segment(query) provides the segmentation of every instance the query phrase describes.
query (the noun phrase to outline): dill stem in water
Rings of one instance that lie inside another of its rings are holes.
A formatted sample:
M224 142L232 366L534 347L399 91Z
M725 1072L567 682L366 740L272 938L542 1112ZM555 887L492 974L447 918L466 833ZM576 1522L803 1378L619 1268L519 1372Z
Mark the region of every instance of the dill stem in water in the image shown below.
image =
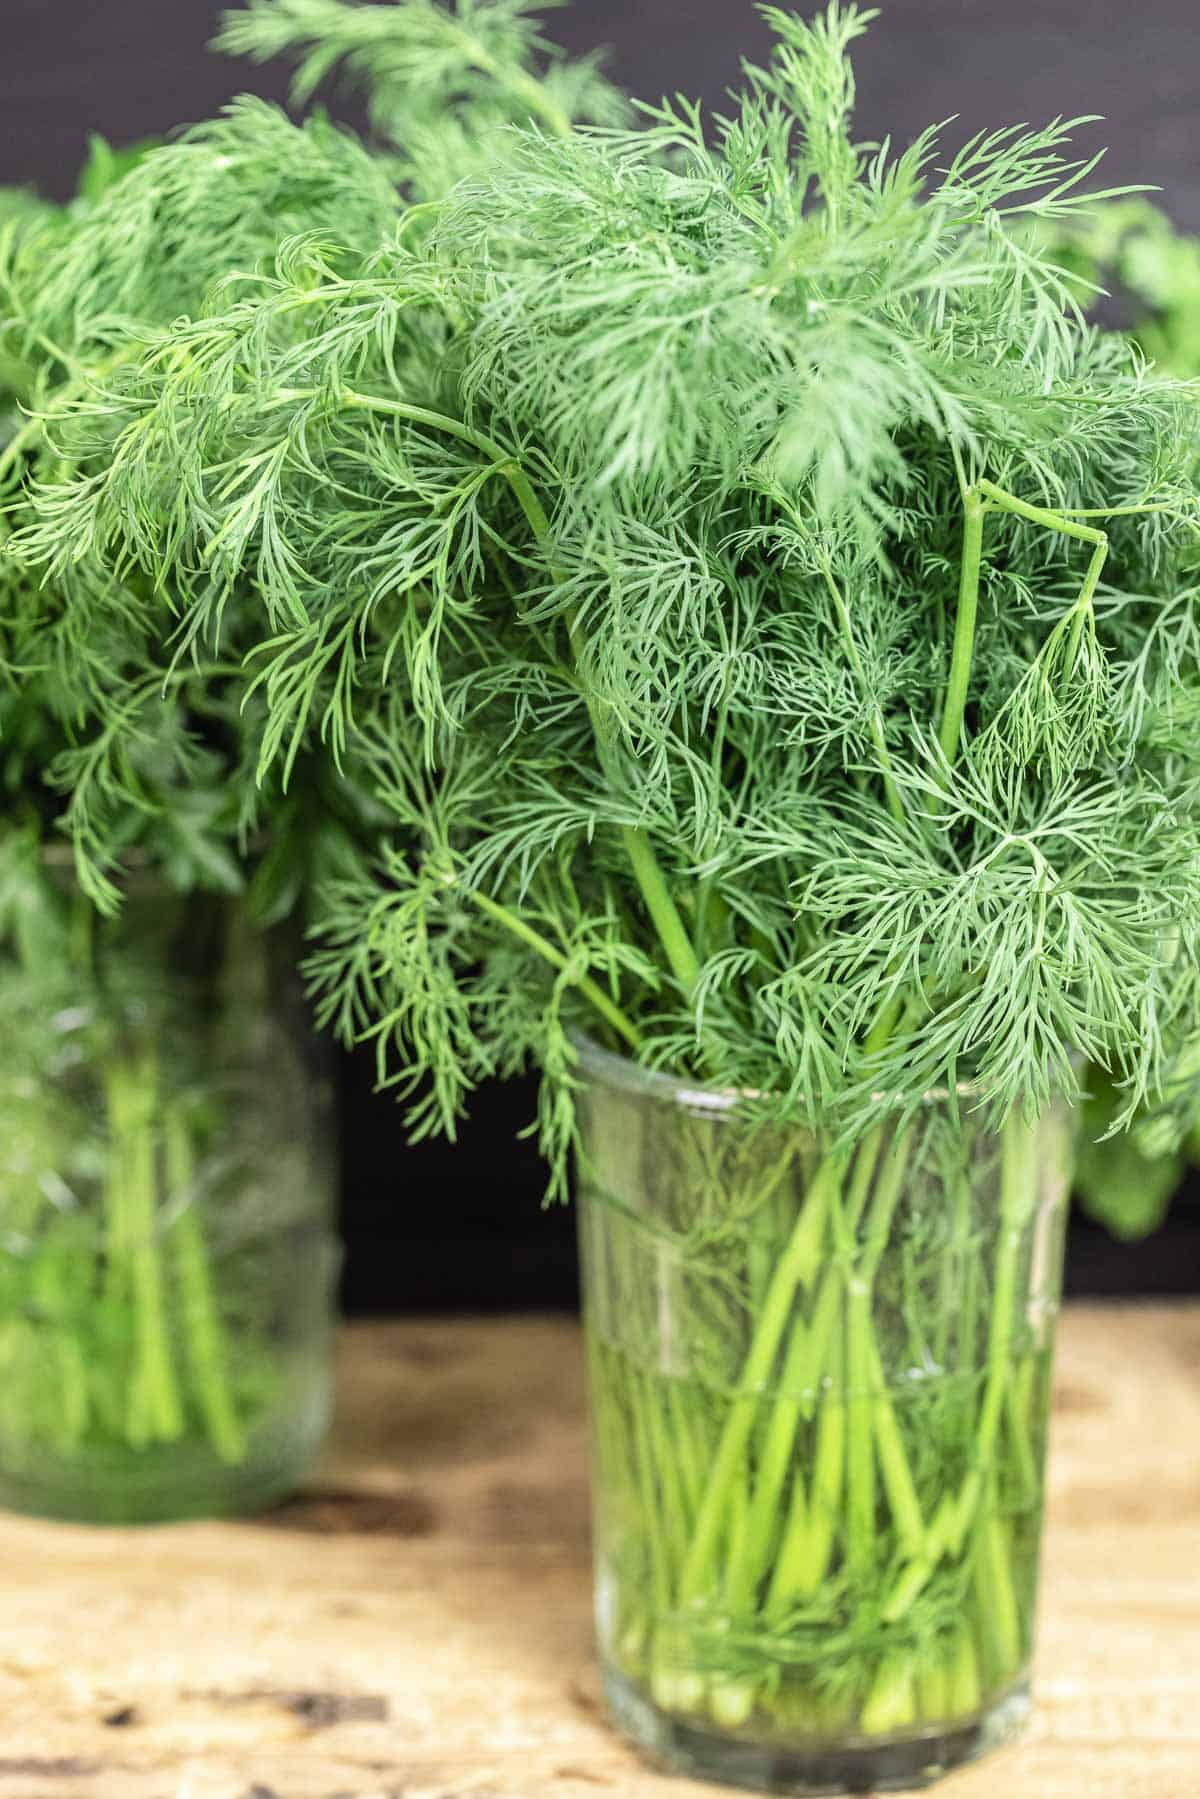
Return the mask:
M182 1106L169 1106L164 1117L166 1184L172 1203L180 1209L170 1231L181 1294L182 1317L196 1390L212 1446L227 1464L236 1465L245 1454L246 1441L230 1386L228 1362L229 1349L220 1318L219 1303L209 1263L209 1253L199 1215L200 1196L195 1189L197 1170L189 1120Z

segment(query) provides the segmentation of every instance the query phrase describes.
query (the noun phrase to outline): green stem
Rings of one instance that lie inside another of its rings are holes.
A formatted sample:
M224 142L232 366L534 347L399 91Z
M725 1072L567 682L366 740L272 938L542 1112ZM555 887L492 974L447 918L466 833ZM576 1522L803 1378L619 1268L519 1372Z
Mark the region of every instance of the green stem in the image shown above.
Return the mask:
M672 1452L678 1464L680 1477L689 1514L694 1517L699 1507L704 1489L705 1476L702 1458L697 1450L692 1422L677 1382L671 1381L668 1385L668 1403Z
M727 902L715 886L715 879L711 874L702 879L698 887L695 913L696 917L696 941L703 952L708 953L728 943L732 914Z
M968 489L964 499L964 523L958 601L950 666L939 733L939 743L947 764L953 764L957 756L970 682L977 618L982 556L983 528L986 509L979 497L978 489Z
M77 1447L87 1427L89 1412L87 1365L74 1329L67 1298L64 1259L70 1259L77 1250L58 1245L51 1230L35 1266L33 1294L35 1304L49 1325L58 1375L59 1405L57 1420L59 1441L64 1451L69 1452Z
M872 1410L872 1425L880 1471L900 1546L905 1553L918 1554L925 1537L925 1525L904 1441L886 1383L886 1377L876 1340L872 1331L869 1360L873 1399Z
M129 1108L129 1090L126 1066L117 1056L109 1064L105 1072L105 1093L109 1149L104 1187L105 1255L104 1291L106 1299L115 1305L123 1299L128 1273L128 1226L126 1214L128 1175L126 1164L127 1129L126 1119Z
M910 1654L900 1651L883 1655L862 1708L860 1720L863 1732L869 1736L899 1733L914 1725L917 1715L913 1660Z
M1021 500L984 477L976 483L977 492L993 504L1013 515L1079 541L1107 549L1107 535L1097 528L1078 523L1066 513Z
M989 1320L984 1393L972 1444L970 1465L957 1496L946 1495L912 1562L904 1569L885 1602L883 1616L894 1623L908 1610L943 1556L959 1553L992 1479L996 1439L1006 1393L1013 1374L1011 1349L1014 1331L1019 1257L1028 1218L1035 1200L1034 1132L1014 1110L1002 1128L1000 1215L995 1274Z
M165 1119L165 1151L168 1191L173 1201L182 1207L172 1232L175 1262L181 1293L183 1322L196 1393L212 1446L220 1458L231 1466L243 1461L246 1437L236 1413L228 1379L228 1356L194 1192L196 1172L192 1141L187 1118L180 1107L171 1107Z
M1005 1422L1019 1481L1022 1504L1036 1503L1039 1482L1032 1438L1032 1409L1035 1362L1033 1356L1025 1356L1018 1365L1006 1390L1005 1401Z
M949 1717L950 1704L948 1669L946 1656L934 1647L930 1647L926 1652L916 1673L916 1688L921 1723L926 1726Z
M846 1544L846 1564L852 1580L861 1580L874 1564L877 1549L876 1526L875 1449L872 1422L872 1366L869 1310L851 1280L847 1297L846 1334L847 1435L845 1536Z
M871 1417L879 1468L901 1546L909 1553L915 1553L924 1538L924 1523L907 1455L887 1386L886 1375L875 1334L873 1312L874 1288L880 1262L889 1243L893 1219L907 1169L913 1134L911 1128L899 1130L888 1149L872 1203L859 1269L852 1281L852 1318L867 1339L866 1362L872 1398Z
M990 1470L1003 1399L1012 1372L1011 1347L1014 1334L1018 1264L1025 1228L1035 1201L1034 1133L1015 1110L1006 1120L1002 1132L1000 1237L992 1298L987 1357L987 1382L975 1443L976 1466L982 1473Z
M630 1369L628 1375L629 1394L634 1423L634 1449L640 1508L645 1522L651 1561L650 1573L654 1612L658 1618L665 1617L669 1611L671 1586L666 1546L666 1535L662 1526L657 1498L657 1459L653 1451L646 1415L648 1379L644 1390L637 1371Z
M570 966L568 957L516 914L489 896L474 890L469 896L475 905L495 919L555 968L565 972ZM597 1011L636 1053L640 1048L642 1040L640 1034L627 1016L591 977L578 974L573 982Z
M782 1378L780 1395L772 1408L759 1457L758 1472L750 1508L743 1556L728 1563L726 1593L731 1610L749 1604L770 1554L780 1498L787 1477L800 1420L814 1388L827 1367L837 1321L838 1288L835 1282L823 1283L809 1329L799 1320L794 1327Z
M146 1051L133 1075L135 1099L126 1126L128 1133L126 1162L128 1246L136 1311L137 1363L131 1389L129 1413L132 1439L174 1440L183 1430L182 1410L174 1373L167 1324L158 1236L158 1217L154 1127L157 1081L153 1055Z
M999 1684L1011 1680L1020 1668L1022 1657L1022 1635L1019 1608L1012 1576L1011 1539L1006 1521L995 1508L995 1494L982 1523L975 1554L974 1573L981 1633L992 1682Z
M1103 518L1106 513L1084 509L1071 518L1069 510L1062 514L1048 506L1033 506L1029 500L1020 500L990 480L978 480L976 489L994 506L1007 513L1076 541L1092 545L1092 553L1072 614L1070 641L1067 645L1067 674L1074 667L1085 620L1090 613L1108 553L1108 537L1094 525L1078 525L1078 517ZM1150 511L1151 507L1130 507L1130 511Z
M883 1126L876 1127L858 1148L850 1190L843 1208L839 1197L847 1160L845 1152L835 1151L824 1157L814 1175L807 1198L776 1268L761 1308L739 1383L739 1391L726 1420L684 1570L681 1592L685 1601L696 1598L713 1583L713 1557L719 1541L723 1508L730 1505L764 1388L769 1379L798 1289L812 1286L828 1222L834 1217L846 1243L851 1241L871 1184L883 1140ZM906 1001L896 995L882 1009L865 1043L867 1055L878 1054L906 1011ZM796 1429L790 1399L778 1399L780 1436ZM840 1285L841 1275L831 1268L825 1279ZM853 1393L853 1378L848 1368L847 1383Z
M876 1337L873 1313L874 1286L878 1268L888 1242L907 1167L913 1132L901 1129L889 1147L874 1192L857 1266L853 1262L858 1206L839 1222L840 1250L846 1266L847 1396L847 1548L850 1567L860 1569L872 1565L877 1551L875 1472L878 1465L901 1545L909 1553L917 1553L924 1539L924 1524L907 1455L886 1384L886 1376ZM877 1127L859 1153L866 1163L868 1183L878 1162L882 1143L882 1127Z
M811 1279L831 1200L841 1177L844 1158L834 1153L823 1161L790 1239L775 1269L739 1379L739 1391L731 1406L709 1476L709 1482L684 1567L680 1590L684 1604L699 1598L711 1587L713 1555L719 1540L722 1520L738 1477L764 1386L770 1377L799 1285Z
M947 1664L947 1718L969 1717L977 1711L982 1697L980 1669L976 1647L970 1629L961 1623L954 1632Z
M1109 548L1106 539L1094 548L1080 593L1074 605L1071 627L1065 662L1066 674L1070 674L1074 668L1085 622L1090 617L1094 598Z
M792 1503L765 1604L765 1615L770 1622L778 1622L795 1602L803 1602L816 1592L827 1575L841 1512L844 1480L846 1432L845 1361L841 1335L835 1332L831 1345L827 1388L818 1416L810 1495L806 1505L803 1481L797 1473L794 1477Z
M662 1508L664 1519L664 1556L669 1582L673 1583L677 1570L674 1564L688 1538L689 1514L677 1457L673 1452L670 1430L665 1424L660 1407L661 1383L651 1372L643 1376L649 1444L662 1495Z
M700 973L700 964L645 831L637 827L625 826L621 832L629 860L652 922L668 958L669 966L687 995L691 994Z
M950 1242L940 1260L939 1297L934 1325L934 1361L940 1375L950 1376L949 1359L952 1324L958 1348L957 1371L960 1375L970 1366L974 1350L975 1316L973 1303L975 1262L971 1255L971 1184L963 1170L952 1172L954 1220Z

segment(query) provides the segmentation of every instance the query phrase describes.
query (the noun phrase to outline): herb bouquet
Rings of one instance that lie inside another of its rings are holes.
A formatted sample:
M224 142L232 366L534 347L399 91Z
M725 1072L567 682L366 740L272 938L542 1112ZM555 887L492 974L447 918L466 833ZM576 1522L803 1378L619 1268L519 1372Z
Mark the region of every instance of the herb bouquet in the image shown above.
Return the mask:
M977 135L949 156L931 131L902 153L854 142L849 48L869 16L835 4L810 23L769 9L778 49L715 121L682 99L646 109L632 129L593 69L572 70L543 46L520 0L354 7L327 0L264 0L227 27L239 49L299 52L304 87L346 57L371 83L378 152L245 105L212 131L259 170L321 165L326 206L267 262L236 265L191 314L149 332L53 406L17 552L54 582L95 564L144 589L177 623L180 667L215 652L236 612L257 622L246 695L265 710L260 765L269 778L318 744L372 790L391 823L380 852L325 883L308 970L325 1019L377 1042L382 1072L410 1097L413 1129L452 1128L474 1083L533 1059L545 1075L540 1126L557 1191L578 1148L595 1425L599 1628L613 1710L636 1738L692 1770L791 1790L915 1782L981 1749L1021 1714L1032 1630L1050 1349L1080 1057L1112 1075L1123 1120L1144 1102L1180 1105L1197 1023L1196 443L1194 397L1080 318L1070 276L1029 246L1029 222L1069 216L1091 164L1071 160L1066 124ZM197 160L157 214L158 243L201 243L224 175ZM359 204L384 167L399 184L400 210L382 223ZM135 241L136 183L111 201Z
M292 798L253 779L265 717L242 702L236 619L217 654L174 666L150 585L81 562L65 580L39 584L7 553L0 564L0 1009L6 1026L0 1064L0 1501L31 1510L115 1521L241 1509L289 1488L320 1442L328 1406L333 1245L325 1089L295 981L297 934L283 923L318 866L348 852L356 816L338 781L317 769ZM107 176L137 163L97 145L76 204L60 210L14 200L5 208L2 373L9 394L0 432L0 470L10 530L22 522L28 485L54 456L37 408L53 396L82 393L87 370L114 354L82 288L72 294L73 313L46 318L56 265L105 229ZM147 319L187 297L187 281L141 297ZM27 309L36 293L43 321L35 327Z

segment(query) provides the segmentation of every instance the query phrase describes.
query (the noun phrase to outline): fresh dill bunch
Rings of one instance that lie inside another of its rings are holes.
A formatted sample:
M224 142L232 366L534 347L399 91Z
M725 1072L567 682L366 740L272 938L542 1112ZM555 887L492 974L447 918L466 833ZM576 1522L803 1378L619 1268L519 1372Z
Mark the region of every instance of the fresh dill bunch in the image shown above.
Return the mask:
M259 780L267 706L246 690L245 655L258 641L250 596L234 596L203 651L180 645L170 599L146 576L83 557L63 580L41 575L11 554L11 534L29 520L30 486L55 465L48 413L92 402L95 383L176 310L198 309L211 276L228 266L192 253L186 220L161 233L152 218L157 196L175 193L197 159L213 179L211 221L235 222L247 258L270 257L288 223L286 177L269 174L280 218L255 205L251 180L228 192L230 135L220 121L208 143L115 151L95 141L74 202L59 209L19 199L0 206L0 1002L7 1034L0 1074L0 1322L6 1395L0 1417L0 1478L10 1501L124 1517L205 1502L202 1470L252 1466L273 1405L287 1409L296 1374L280 1365L278 1300L264 1297L263 1218L319 1221L321 1186L305 1165L304 1108L312 1102L272 1032L273 984L283 938L266 928L303 909L313 884L345 873L370 849L372 800L327 757L307 755L287 793L278 770ZM320 207L319 171L296 156L289 172ZM159 1490L156 1473L183 1450L194 1473ZM241 1489L225 1475L207 1503L233 1503ZM261 1061L268 1102L247 1085ZM308 1296L315 1319L326 1302L319 1283ZM374 187L395 213L384 177Z
M325 758L308 758L305 780L285 794L281 777L259 780L266 707L244 693L244 658L258 638L246 634L246 607L231 606L206 655L179 656L173 617L145 578L119 576L94 559L79 560L63 582L36 577L9 552L8 540L25 515L28 484L51 453L41 409L84 397L95 374L128 352L138 333L187 305L198 306L211 270L184 257L182 233L161 245L147 221L155 193L172 193L172 181L199 151L199 139L161 149L144 144L117 152L95 138L76 199L63 208L13 194L0 207L0 378L0 733L0 854L23 870L31 854L71 841L82 890L103 912L115 909L130 864L181 891L241 892L249 884L257 916L266 924L291 911L314 881L344 869L371 832L371 800ZM236 182L246 174L233 155L229 121L221 120L203 156L220 184L227 163ZM269 243L269 211L250 204L239 213L247 255ZM307 186L310 207L322 203L313 168L294 157L289 175ZM286 231L285 178L269 176ZM57 879L48 860L40 875L48 905ZM114 211L108 194L120 182L128 211ZM233 188L213 198L230 214Z
M94 565L97 625L129 586L171 612L180 657L223 656L235 615L246 702L262 708L258 778L295 781L302 757L322 754L369 785L392 825L381 854L326 887L310 974L324 1014L348 1036L369 1034L413 1103L414 1128L452 1127L476 1081L533 1059L544 1071L542 1137L560 1178L572 1127L573 1033L591 1031L653 1066L766 1094L791 1115L840 1131L968 1079L990 1120L1078 1093L1079 1055L1106 1071L1122 1096L1116 1123L1171 1087L1176 1059L1196 1037L1200 818L1196 738L1174 726L1194 700L1198 581L1195 394L1083 319L1072 277L1030 237L1082 208L1094 160L1072 156L1069 123L979 133L950 155L930 130L903 152L855 142L850 48L872 15L834 3L810 22L767 8L778 46L715 121L684 99L644 109L640 128L509 123L484 166L381 224L366 206L332 219L318 205L275 250L205 239L188 252L219 277L193 311L131 335L129 352L48 403L13 551L60 587ZM429 90L444 113L514 109L511 70L490 71L458 35L465 12L265 0L235 41L244 49L308 41L307 83L360 44L359 71L455 53ZM261 182L316 146L311 127L244 105L226 121ZM164 247L221 192L225 171L200 157L155 214ZM527 74L542 55L511 6L468 15L520 23L506 50ZM138 210L137 170L109 192L108 232ZM28 329L54 302L29 295Z

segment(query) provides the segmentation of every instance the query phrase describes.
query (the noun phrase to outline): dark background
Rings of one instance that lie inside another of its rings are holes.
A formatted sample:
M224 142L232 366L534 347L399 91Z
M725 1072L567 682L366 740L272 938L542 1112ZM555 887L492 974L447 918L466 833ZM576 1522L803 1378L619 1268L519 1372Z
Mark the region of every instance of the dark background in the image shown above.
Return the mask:
M947 134L1060 115L1104 114L1105 124L1080 130L1082 148L1109 146L1104 185L1154 181L1178 224L1200 232L1200 5L1191 0L1014 0L894 0L858 53L860 134L906 140L932 120L961 116ZM406 1147L396 1106L373 1093L370 1057L344 1058L344 1226L349 1252L345 1299L351 1310L463 1309L572 1303L576 1291L571 1213L540 1211L542 1176L534 1147L513 1134L534 1113L533 1083L482 1092L458 1144ZM206 0L0 0L0 183L28 183L60 198L70 192L92 130L119 144L208 115L240 90L285 99L285 70L247 67L205 52L222 7ZM583 0L550 20L552 34L572 51L612 46L611 66L625 86L649 99L679 89L719 104L742 55L759 56L769 36L749 0ZM1200 1204L1193 1190L1177 1200L1166 1228L1141 1246L1118 1245L1077 1216L1068 1261L1068 1288L1079 1293L1200 1291ZM353 98L335 96L336 111L356 121Z

